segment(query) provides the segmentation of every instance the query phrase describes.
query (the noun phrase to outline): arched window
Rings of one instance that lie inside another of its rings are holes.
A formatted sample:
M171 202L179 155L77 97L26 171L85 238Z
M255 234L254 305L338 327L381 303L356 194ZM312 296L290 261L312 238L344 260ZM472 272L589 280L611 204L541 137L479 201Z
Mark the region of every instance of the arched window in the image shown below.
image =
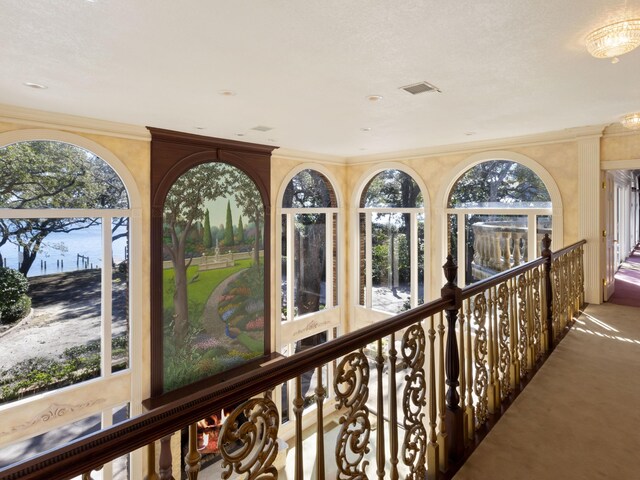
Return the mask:
M360 248L359 253L360 264L359 291L359 304L367 308L395 314L413 307L424 302L425 271L424 258L425 221L423 197L422 191L414 179L404 171L389 169L376 174L368 183L361 194L359 213Z
M529 168L517 162L508 160L490 160L477 164L462 174L455 182L449 193L447 205L448 221L448 248L458 263L460 279L467 285L535 258L540 255L540 242L545 233L551 233L551 200L548 190L539 176Z
M22 412L31 411L32 420L20 428L7 424L8 432L0 427L0 466L24 459L90 431L108 426L127 417L131 395L128 376L122 374L130 368L129 245L131 211L127 189L115 170L94 152L69 143L50 140L32 140L13 143L0 148L0 336L0 403L3 409L3 418L18 422ZM104 478L110 478L112 472L126 467L125 460L106 467Z
M282 205L282 271L283 275L282 320L286 321L337 305L337 284L336 269L337 247L336 239L337 225L337 201L332 186L325 176L314 170L306 169L294 176L285 189Z
M283 192L281 215L281 307L280 350L286 356L323 343L337 336L341 317L336 310L338 303L338 204L335 191L327 176L315 169L304 169L291 178ZM303 395L305 408L313 406L318 371L312 370L302 376ZM288 421L295 389L293 381L284 384L281 393L283 423ZM323 383L328 392L331 368L326 365L323 369Z

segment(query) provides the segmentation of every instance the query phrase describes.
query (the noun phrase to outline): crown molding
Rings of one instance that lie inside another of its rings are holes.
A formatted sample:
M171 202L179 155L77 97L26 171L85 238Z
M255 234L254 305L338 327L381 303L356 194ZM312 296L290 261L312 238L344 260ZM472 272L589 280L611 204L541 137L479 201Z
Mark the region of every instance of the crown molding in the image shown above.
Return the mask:
M284 148L281 147L274 150L271 157L275 157L289 160L304 161L314 161L319 163L343 165L347 164L349 159L347 157L343 157L307 152Z
M631 136L636 135L640 135L640 130L632 130L624 127L618 122L609 125L605 128L603 136L606 137Z
M405 160L443 155L468 154L488 150L503 150L512 148L559 143L570 141L574 141L579 138L596 137L601 137L606 125L596 125L583 127L570 128L562 130L522 136L497 139L483 140L472 142L436 146L417 149L354 157L347 158L347 164L373 163L392 160Z
M152 136L145 127L71 115L52 112L48 112L8 105L0 104L0 121L29 126L34 126L100 135L110 136L135 140L150 141Z
M634 159L623 160L619 160L601 161L600 166L601 170L635 170L640 169L640 158L636 158Z

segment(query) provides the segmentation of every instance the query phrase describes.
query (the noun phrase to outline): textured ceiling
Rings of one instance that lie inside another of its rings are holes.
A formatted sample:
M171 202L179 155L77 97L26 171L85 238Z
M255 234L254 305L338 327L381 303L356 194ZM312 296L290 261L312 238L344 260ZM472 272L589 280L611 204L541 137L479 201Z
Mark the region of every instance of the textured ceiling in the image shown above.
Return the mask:
M563 0L559 1L499 0L445 2L429 0L237 0L233 1L205 0L56 0L44 1L0 0L0 103L138 125L145 125L274 145L307 152L347 157L515 136L616 122L622 114L640 109L640 48L620 58L619 64L590 57L584 47L585 34L611 20L640 17L640 1ZM412 96L398 87L422 81L433 83L441 92ZM45 91L24 87L24 81L47 85ZM383 95L379 102L368 101L367 95ZM258 125L274 128L266 132L251 130ZM234 90L235 96L219 95L222 90Z

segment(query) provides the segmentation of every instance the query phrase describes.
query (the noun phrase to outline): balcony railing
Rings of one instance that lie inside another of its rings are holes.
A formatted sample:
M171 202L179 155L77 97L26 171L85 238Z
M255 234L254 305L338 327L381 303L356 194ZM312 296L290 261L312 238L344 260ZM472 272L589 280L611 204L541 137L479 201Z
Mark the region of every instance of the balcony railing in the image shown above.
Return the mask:
M311 369L319 376L315 390L316 417L315 474L317 479L332 478L434 478L456 471L479 441L522 389L562 337L583 303L583 240L556 253L549 251L550 239L546 235L542 257L461 290L454 283L456 267L450 256L444 266L447 282L439 299L308 350L261 366L260 372L249 372L114 426L0 471L1 479L66 479L80 474L89 479L91 472L107 462L145 446L148 450L148 480L173 478L167 436L183 428L189 427L189 450L184 460L189 479L197 479L200 468L196 422L231 405L237 405L221 428L218 441L222 458L222 478L245 474L246 478L278 478L275 462L278 453L279 413L272 397L273 390L292 378L297 385L292 418L296 430L293 438L295 479L304 478L302 376ZM340 418L334 452L325 454L325 414L328 410L322 373L324 364L336 362L330 398ZM163 439L159 469L155 463L156 440Z

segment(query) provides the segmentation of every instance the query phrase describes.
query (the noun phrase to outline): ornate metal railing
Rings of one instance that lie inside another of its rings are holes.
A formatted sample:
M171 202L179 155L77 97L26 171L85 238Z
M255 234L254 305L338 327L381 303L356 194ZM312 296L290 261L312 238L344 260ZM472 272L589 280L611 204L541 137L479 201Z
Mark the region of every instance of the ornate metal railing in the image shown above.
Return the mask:
M453 473L556 345L583 303L583 240L554 254L549 250L550 240L545 236L543 257L461 290L454 283L456 267L450 256L443 268L447 279L440 299L281 360L264 365L258 374L249 372L89 436L0 471L0 479L64 479L79 475L90 479L91 472L107 462L145 446L148 453L147 480L174 478L168 436L185 427L189 428L189 450L185 458L187 478L197 479L200 468L196 422L230 405L237 405L220 430L218 442L222 459L222 479L241 474L250 479L279 477L274 461L278 453L279 412L272 398L273 389L294 378L296 385L293 414L295 434L292 440L295 478L304 479L302 376L312 368L318 377L315 398L317 415L314 424L316 439L314 462L316 478L438 478L442 472ZM336 361L331 397L340 418L335 448L330 456L325 453L325 391L322 379L323 365ZM156 466L156 442L160 440L160 463Z

